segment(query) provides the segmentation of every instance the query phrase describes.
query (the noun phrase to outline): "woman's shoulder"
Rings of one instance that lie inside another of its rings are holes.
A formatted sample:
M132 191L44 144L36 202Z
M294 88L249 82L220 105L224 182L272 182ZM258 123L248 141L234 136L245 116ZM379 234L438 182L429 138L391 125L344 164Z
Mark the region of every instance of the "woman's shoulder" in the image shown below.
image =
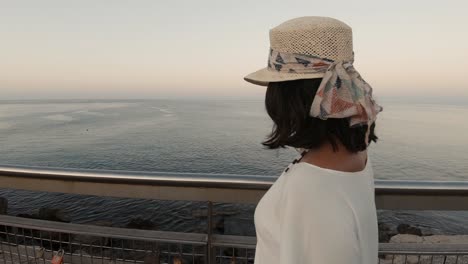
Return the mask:
M347 178L356 179L365 177L373 174L372 166L370 160L371 159L367 159L366 165L363 169L359 171L351 172L335 170L318 166L308 162L303 161L295 163L291 168L285 175L293 175L288 177L289 181L293 182L310 181L317 181L321 182L326 181L346 181Z
M361 191L349 186L348 182L342 180L343 177L335 177L328 173L319 170L315 170L303 165L296 164L284 175L284 181L279 203L280 214L291 214L306 218L314 219L314 221L320 221L317 217L317 212L320 212L321 218L335 227L343 221L349 224L347 227L351 228L355 227L353 208L349 201L347 192Z
M297 163L292 166L288 172L283 175L283 196L301 196L320 195L323 191L326 195L326 190L332 186L337 186L335 185L333 177L327 176L324 172L310 168L304 164Z
M284 177L283 182L285 193L289 193L289 195L312 195L310 194L332 197L337 197L335 192L352 191L358 188L366 188L373 179L373 174L372 167L368 159L366 166L362 171L356 172L346 172L327 169L319 167L309 163L303 162L296 163L281 177Z

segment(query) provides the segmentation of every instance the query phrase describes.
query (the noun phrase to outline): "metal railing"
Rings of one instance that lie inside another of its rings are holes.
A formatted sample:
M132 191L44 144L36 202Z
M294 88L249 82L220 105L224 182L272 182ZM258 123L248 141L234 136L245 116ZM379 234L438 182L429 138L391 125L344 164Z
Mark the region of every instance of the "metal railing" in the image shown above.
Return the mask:
M126 229L55 222L6 216L0 216L0 236L2 240L0 244L0 263L50 263L53 257L63 250L63 263L225 263L229 264L240 263L254 263L256 238L231 236L215 235L212 244L213 250L212 260L207 253L207 234L184 233L159 231ZM455 263L459 264L468 263L468 245L446 245L399 243L400 244L381 243L379 263L383 264L392 263Z
M11 263L34 263L50 261L57 250L64 249L64 262L70 263L253 263L256 241L256 237L221 235L212 233L212 202L256 204L277 178L276 177L249 175L149 172L82 170L24 167L0 167L0 188L5 188L52 192L119 197L171 200L204 201L208 202L208 233L187 233L139 230L108 227L99 227L77 224L63 223L6 216L0 216L0 241L1 249L0 262ZM468 210L468 182L428 181L401 181L375 180L376 205L378 209L453 210ZM381 243L379 263L468 263L468 244L435 245L398 243Z
M207 201L215 202L256 204L275 181L277 177L273 176L189 173L149 172L98 170L26 167L8 167L2 166L0 170L0 188L6 188L90 195L168 200ZM375 180L376 205L378 209L451 210L468 210L468 181L422 181L400 180Z

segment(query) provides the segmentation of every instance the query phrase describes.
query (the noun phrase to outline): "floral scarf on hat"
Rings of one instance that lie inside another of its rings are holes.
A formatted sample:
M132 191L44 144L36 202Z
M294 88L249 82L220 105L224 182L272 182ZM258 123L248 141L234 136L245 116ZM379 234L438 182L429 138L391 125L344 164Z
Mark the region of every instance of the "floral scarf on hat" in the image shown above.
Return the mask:
M366 143L368 141L370 126L377 118L377 114L384 109L376 103L372 97L372 89L370 85L362 79L360 75L353 67L353 60L347 61L335 61L308 55L287 53L275 51L270 48L270 54L268 62L269 69L281 72L286 72L295 74L324 72L324 76L312 103L309 115L315 117L325 120L329 118L350 118L350 126L354 127L362 125L368 125L368 129L366 135Z

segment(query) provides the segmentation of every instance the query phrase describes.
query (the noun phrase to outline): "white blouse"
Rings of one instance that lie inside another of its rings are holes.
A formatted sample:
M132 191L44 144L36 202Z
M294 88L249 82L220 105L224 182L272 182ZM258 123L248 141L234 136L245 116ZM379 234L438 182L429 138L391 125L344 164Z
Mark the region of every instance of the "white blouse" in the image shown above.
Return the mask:
M261 199L255 209L254 218L257 240L254 264L303 264L307 263L318 264L378 264L378 233L377 218L374 197L374 181L372 168L369 157L365 169L358 172L344 172L323 168L304 162L290 164L288 172L283 172Z

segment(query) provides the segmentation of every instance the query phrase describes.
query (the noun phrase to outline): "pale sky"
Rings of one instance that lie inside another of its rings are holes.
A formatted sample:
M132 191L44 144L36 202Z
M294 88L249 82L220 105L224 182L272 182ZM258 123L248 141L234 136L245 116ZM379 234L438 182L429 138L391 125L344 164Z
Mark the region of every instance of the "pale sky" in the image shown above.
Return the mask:
M243 78L246 74L266 66L269 45L268 30L287 20L301 16L330 16L343 21L352 27L354 36L355 66L366 81L372 85L376 96L439 96L468 97L468 1L397 0L387 1L365 0L327 1L207 0L170 1L90 0L65 1L61 0L0 0L0 99L15 99L110 98L215 97L262 98L267 88L246 83Z

